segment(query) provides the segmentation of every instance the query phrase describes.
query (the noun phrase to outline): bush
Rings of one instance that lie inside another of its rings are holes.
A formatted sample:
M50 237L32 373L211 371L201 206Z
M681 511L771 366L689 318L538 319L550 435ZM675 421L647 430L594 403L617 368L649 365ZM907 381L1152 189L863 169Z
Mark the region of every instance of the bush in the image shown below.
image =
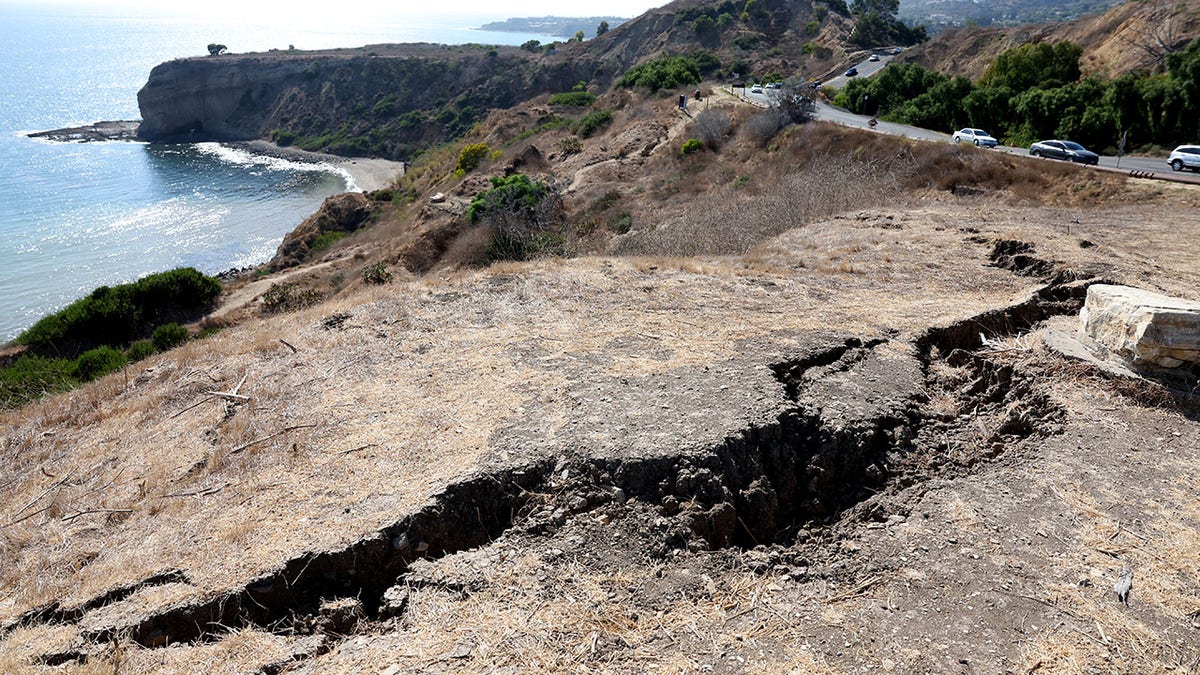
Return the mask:
M274 283L263 295L263 310L268 313L279 313L293 311L314 305L322 299L320 292L313 289L299 289L293 284Z
M316 253L328 249L335 243L349 236L349 232L339 231L324 231L312 240L309 246L309 253Z
M394 277L383 262L379 262L368 266L362 270L361 279L366 283L380 285L391 282Z
M685 56L673 56L649 61L635 66L629 70L618 80L617 85L625 87L644 87L654 91L665 88L672 89L700 83L704 74L718 70L720 64L716 57L708 52L701 51Z
M764 148L787 123L787 116L777 108L772 108L751 116L742 126L743 133L754 143Z
M186 328L182 327L177 323L168 323L160 326L153 331L151 338L151 342L156 351L166 351L189 340L190 335Z
M82 382L90 381L117 370L124 366L127 362L127 358L124 352L108 346L103 346L85 352L79 356L74 365L72 373L73 377Z
M698 139L690 138L684 142L681 148L681 155L686 156L699 151L703 148L703 144Z
M57 358L48 358L30 354L24 354L12 366L0 369L0 405L12 408L21 406L42 396L68 390L77 385L73 375L75 364L72 360Z
M475 170L483 160L490 153L490 149L486 144L480 143L466 145L460 153L456 167L454 171L455 175L460 177Z
M131 344L126 351L126 356L129 362L134 362L142 360L154 354L156 350L153 343L149 340L140 340Z
M559 144L559 148L564 156L569 156L582 152L582 143L578 138L571 136L562 139Z
M222 289L220 282L191 268L182 268L148 276L129 284L98 288L89 295L40 320L18 337L17 342L39 350L55 350L59 353L75 355L89 348L101 345L122 346L147 335L157 326L167 322L195 319L212 309Z
M574 131L583 138L588 138L607 125L613 120L613 113L609 110L599 110L587 114L580 118L573 126Z
M541 48L541 44L539 40L531 39L521 44L520 48L528 52L535 53L539 52Z
M694 130L697 139L710 149L717 149L728 134L732 126L732 121L729 115L724 111L716 108L712 108L701 112L697 115Z
M469 223L489 225L494 231L488 254L490 260L526 260L547 255L560 255L564 253L566 241L562 232L563 214L561 197L548 185L532 180L524 174L516 174L505 178L495 177L491 179L492 188L477 195L468 207L467 214Z
M573 91L554 94L549 101L550 105L569 107L587 107L593 104L596 100L596 96L586 91Z

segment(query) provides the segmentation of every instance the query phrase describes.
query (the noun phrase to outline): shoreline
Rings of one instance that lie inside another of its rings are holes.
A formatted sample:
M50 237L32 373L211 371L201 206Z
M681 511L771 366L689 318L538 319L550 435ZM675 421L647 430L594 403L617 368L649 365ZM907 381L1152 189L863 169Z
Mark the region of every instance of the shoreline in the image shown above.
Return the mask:
M358 191L369 192L390 187L395 180L404 175L407 165L403 162L377 158L353 158L283 146L261 139L257 140L222 143L231 147L243 149L252 153L293 161L329 164L347 173Z
M255 154L293 161L318 164L328 164L346 173L353 184L351 191L369 192L390 187L397 177L403 176L406 170L406 163L378 158L354 158L281 146L266 140L217 142L230 147L242 149ZM61 143L138 142L137 131L139 122L135 120L103 121L88 125L28 133L23 134L30 138Z

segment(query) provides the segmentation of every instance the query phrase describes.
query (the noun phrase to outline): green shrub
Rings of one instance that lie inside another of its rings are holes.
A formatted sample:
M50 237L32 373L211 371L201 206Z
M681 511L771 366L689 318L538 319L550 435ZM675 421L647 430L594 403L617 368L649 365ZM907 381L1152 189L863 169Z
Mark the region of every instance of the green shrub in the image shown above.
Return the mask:
M124 366L127 362L127 358L124 352L108 346L103 346L85 352L78 357L74 365L72 373L73 377L82 382L90 381L117 370Z
M583 138L587 138L593 135L599 130L613 121L613 113L609 110L600 110L588 113L579 119L573 126L574 131Z
M572 135L561 140L559 144L559 148L563 155L568 156L582 152L582 144L580 140Z
M310 253L316 253L328 249L335 243L349 236L350 233L342 231L325 231L320 234L311 241L309 248Z
M141 340L133 342L126 351L126 356L129 362L134 362L142 360L152 355L156 352L154 345L150 340Z
M703 144L698 139L690 138L684 142L681 148L681 155L686 156L699 151L703 148Z
M0 405L11 408L19 407L42 396L68 390L78 384L73 375L75 364L72 360L60 358L49 358L25 353L11 366L0 369Z
M699 84L705 74L716 71L721 65L713 54L701 50L689 55L666 57L646 62L633 67L618 80L617 84L624 87L644 87L654 91L665 88L672 89L689 85Z
M381 285L391 282L394 277L383 262L379 262L366 267L362 270L361 278L365 283Z
M632 229L633 218L631 212L621 212L612 222L611 226L613 230L619 234L626 234Z
M156 351L166 351L189 340L190 335L186 328L182 327L177 323L168 323L158 327L152 332L151 341Z
M532 39L525 42L520 45L520 48L528 52L535 53L539 52L541 47L540 40Z
M455 175L460 176L475 170L483 160L490 153L490 149L486 144L480 143L466 145L460 153L456 167L454 171Z
M596 96L586 91L572 91L555 94L549 100L550 105L569 107L586 107L592 105L596 100Z
M273 142L280 146L285 147L289 146L296 142L299 135L292 131L284 129L277 129L272 132L272 138Z
M88 348L101 345L122 346L147 335L157 326L168 322L198 318L213 307L222 289L220 282L191 268L182 268L150 275L130 284L99 287L89 295L40 320L18 337L16 341L34 349L55 350L59 353L75 355Z
M473 224L484 223L495 229L487 256L493 260L526 260L547 255L562 255L566 249L566 239L562 232L563 216L561 198L549 185L533 180L522 173L506 177L495 177L491 179L492 188L477 194L467 209L468 221Z

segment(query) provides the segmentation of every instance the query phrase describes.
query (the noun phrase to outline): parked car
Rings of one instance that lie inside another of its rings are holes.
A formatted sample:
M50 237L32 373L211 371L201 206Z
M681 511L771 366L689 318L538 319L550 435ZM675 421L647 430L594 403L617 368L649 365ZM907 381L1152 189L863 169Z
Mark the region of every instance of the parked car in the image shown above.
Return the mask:
M1035 142L1030 148L1029 154L1036 157L1044 157L1065 160L1084 164L1097 165L1099 156L1077 143L1071 141L1057 140Z
M977 146L990 147L995 147L999 144L997 140L982 129L970 128L964 128L954 133L952 139L955 143L964 142L970 142Z
M781 89L783 83L779 82L773 82L765 85L766 89Z
M750 93L755 94L760 94L764 93L762 87L756 85L750 89Z
M891 54L896 55L901 54L903 50L902 49L901 47L896 47L892 50Z
M869 57L868 61L873 62L877 62L881 59L880 58L878 54L873 54Z
M1168 159L1168 163L1174 171L1180 171L1187 167L1194 171L1200 172L1200 146L1192 145L1181 145L1172 151Z
M858 75L858 71L856 67L850 67L845 73L845 77L854 77Z

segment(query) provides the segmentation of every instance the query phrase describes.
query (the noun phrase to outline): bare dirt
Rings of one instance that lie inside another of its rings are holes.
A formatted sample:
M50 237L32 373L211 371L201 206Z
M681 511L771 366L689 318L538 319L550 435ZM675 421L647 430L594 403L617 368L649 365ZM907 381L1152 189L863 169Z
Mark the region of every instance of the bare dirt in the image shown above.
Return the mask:
M252 672L366 672L540 670L779 672L1191 672L1200 660L1200 517L1193 399L1148 381L1116 380L1044 348L1038 331L1045 319L1075 313L1088 283L1111 279L1187 296L1200 272L1178 229L1189 208L1171 201L1100 210L994 207L986 197L947 198L917 208L851 213L785 233L742 257L675 259L592 258L513 265L390 284L299 312L243 324L169 354L142 372L119 375L2 417L5 476L0 661L5 671ZM1125 564L1135 573L1128 606L1110 589Z

